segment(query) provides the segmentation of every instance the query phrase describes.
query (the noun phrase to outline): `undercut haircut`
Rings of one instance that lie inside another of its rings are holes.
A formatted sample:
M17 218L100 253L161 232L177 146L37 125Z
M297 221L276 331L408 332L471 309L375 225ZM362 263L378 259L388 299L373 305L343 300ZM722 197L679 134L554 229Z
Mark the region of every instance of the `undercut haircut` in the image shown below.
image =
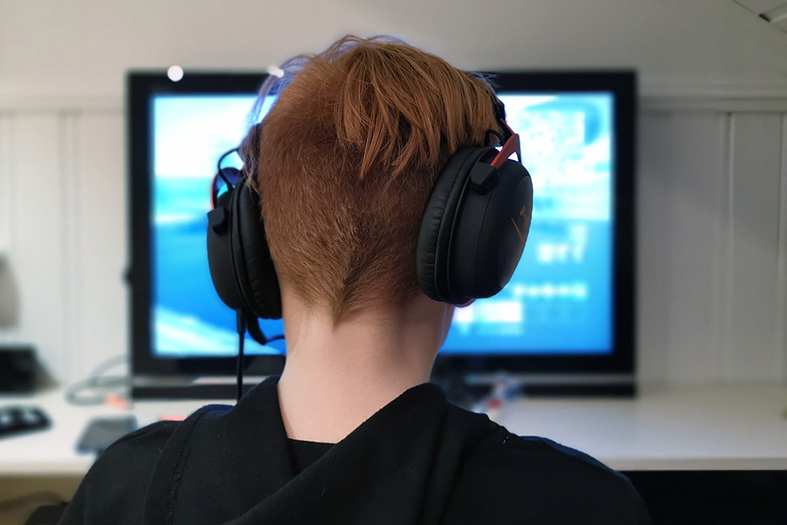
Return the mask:
M488 130L498 130L490 97L494 91L483 77L460 70L438 57L393 39L365 39L347 36L316 56L300 56L281 67L286 74L281 80L271 76L257 99L278 91L278 100L263 120L259 146L257 187L260 193L267 239L280 281L291 288L310 307L329 308L337 324L363 310L404 306L420 292L415 273L415 250L421 217L436 176L449 157L461 147L485 145Z

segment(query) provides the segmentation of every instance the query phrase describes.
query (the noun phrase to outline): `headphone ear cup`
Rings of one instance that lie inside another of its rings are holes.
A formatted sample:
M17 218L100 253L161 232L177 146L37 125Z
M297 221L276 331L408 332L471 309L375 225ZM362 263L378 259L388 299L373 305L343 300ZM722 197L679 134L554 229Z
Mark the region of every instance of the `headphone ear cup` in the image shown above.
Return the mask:
M216 199L215 206L208 214L207 245L209 268L214 287L222 302L234 310L244 307L244 303L235 272L230 231L232 222L231 211L232 190L223 194Z
M451 302L450 298L448 276L449 252L454 221L471 168L483 155L494 148L465 147L459 150L449 158L436 180L422 215L416 248L416 276L421 289L428 296L434 300L444 302Z
M508 160L497 171L497 181L491 189L481 189L469 184L453 235L453 245L450 264L449 287L452 293L452 300L456 302L490 297L501 291L509 281L521 258L529 231L533 194L532 183L529 173L520 163Z
M279 284L266 237L259 196L245 180L237 186L232 197L232 218L231 239L233 259L238 286L247 309L259 318L277 319L282 317L281 298Z

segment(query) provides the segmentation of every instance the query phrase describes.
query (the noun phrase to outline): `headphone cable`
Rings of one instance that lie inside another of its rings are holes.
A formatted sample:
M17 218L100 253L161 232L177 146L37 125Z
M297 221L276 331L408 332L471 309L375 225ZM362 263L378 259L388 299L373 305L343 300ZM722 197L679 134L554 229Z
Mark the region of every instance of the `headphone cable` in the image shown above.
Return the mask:
M236 318L237 330L239 337L238 355L237 356L236 367L237 393L237 402L239 402L243 394L243 385L244 355L244 347L246 328L246 319L242 309L238 309L236 312Z
M239 338L236 366L237 392L237 399L239 402L243 394L243 376L245 368L245 357L244 350L245 336L247 332L252 339L261 345L264 346L271 342L285 339L285 335L281 334L268 338L261 329L258 318L240 308L236 310L236 317L237 331Z

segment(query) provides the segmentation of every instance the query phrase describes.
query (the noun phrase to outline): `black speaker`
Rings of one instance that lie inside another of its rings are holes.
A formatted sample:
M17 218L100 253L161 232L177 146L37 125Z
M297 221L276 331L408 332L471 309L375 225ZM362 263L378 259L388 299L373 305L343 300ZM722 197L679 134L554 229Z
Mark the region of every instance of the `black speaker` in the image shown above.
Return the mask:
M36 362L34 350L30 347L0 347L0 394L15 393L33 393L36 383Z

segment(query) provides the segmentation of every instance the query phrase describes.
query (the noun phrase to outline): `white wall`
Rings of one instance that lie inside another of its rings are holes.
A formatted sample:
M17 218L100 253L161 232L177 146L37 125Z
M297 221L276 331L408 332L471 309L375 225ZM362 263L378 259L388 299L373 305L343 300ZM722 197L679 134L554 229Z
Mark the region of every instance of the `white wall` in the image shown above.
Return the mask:
M323 2L213 1L59 2L0 0L0 249L8 258L0 273L0 292L12 297L0 309L0 341L31 341L38 347L47 368L60 380L76 380L102 359L127 351L127 293L121 279L128 258L122 73L129 68L162 68L177 62L187 68L258 70L298 52L320 50L341 34L393 33L465 67L477 69L631 67L640 69L643 100L640 123L638 187L640 363L643 377L650 382L784 381L787 377L785 319L787 312L787 35L729 0L578 0L459 2L327 0Z

